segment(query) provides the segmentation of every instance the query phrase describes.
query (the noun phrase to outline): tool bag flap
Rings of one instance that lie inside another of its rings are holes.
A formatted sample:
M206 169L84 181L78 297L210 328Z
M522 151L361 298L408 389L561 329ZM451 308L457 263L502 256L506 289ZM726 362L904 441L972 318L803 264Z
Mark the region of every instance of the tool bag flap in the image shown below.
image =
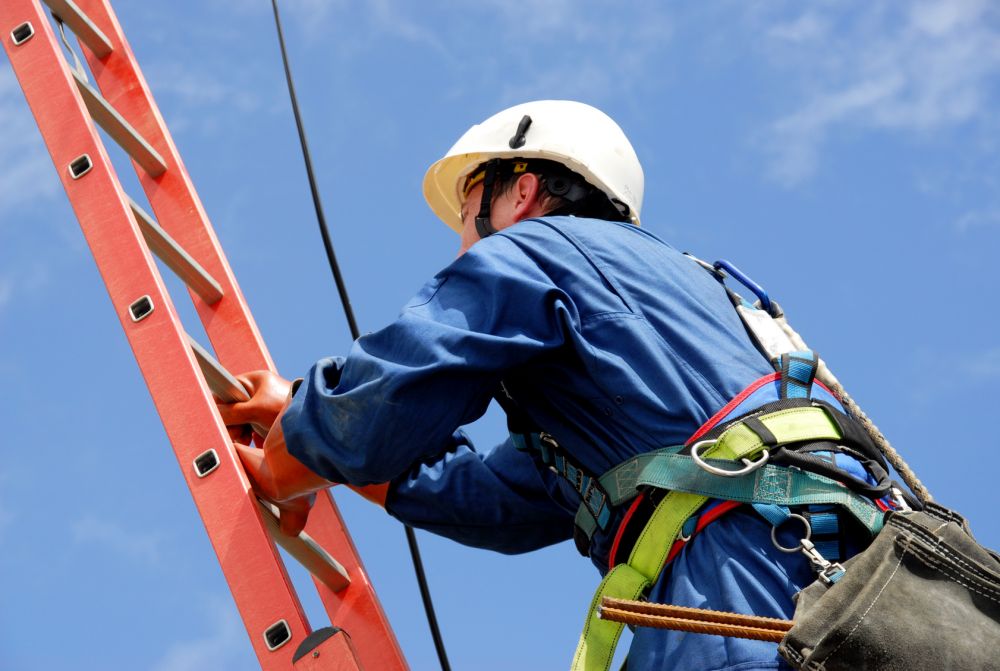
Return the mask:
M846 574L830 587L818 581L799 592L796 599L795 625L780 644L780 653L796 668L814 671L926 669L975 669L1000 671L1000 556L977 543L961 515L930 502L923 511L890 513L884 528L869 548L845 563Z

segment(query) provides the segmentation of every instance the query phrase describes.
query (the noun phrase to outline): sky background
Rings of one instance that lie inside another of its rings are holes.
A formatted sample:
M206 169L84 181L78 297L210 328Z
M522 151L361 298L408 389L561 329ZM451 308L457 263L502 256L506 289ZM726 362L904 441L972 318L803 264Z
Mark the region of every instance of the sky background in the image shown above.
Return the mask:
M729 258L771 291L803 334L913 466L937 499L966 513L981 543L1000 548L1000 522L995 515L1000 457L995 388L1000 382L997 255L1000 241L1000 6L987 0L895 1L536 2L284 0L286 37L332 234L363 332L381 327L457 251L458 237L431 215L420 194L423 172L471 125L512 104L538 98L570 98L596 105L617 120L631 139L647 174L643 225L677 247L709 260ZM0 345L0 669L237 670L255 666L251 648L149 396L13 73L0 62ZM321 356L347 352L350 338L320 246L267 0L118 1L115 8L281 373L296 378ZM517 558L496 555L418 534L453 669L565 668L599 575L568 543ZM437 668L400 525L350 492L335 493L413 669ZM505 432L498 412L470 428L482 447L499 442ZM126 162L118 170L133 197L140 192ZM174 292L190 325L189 300Z

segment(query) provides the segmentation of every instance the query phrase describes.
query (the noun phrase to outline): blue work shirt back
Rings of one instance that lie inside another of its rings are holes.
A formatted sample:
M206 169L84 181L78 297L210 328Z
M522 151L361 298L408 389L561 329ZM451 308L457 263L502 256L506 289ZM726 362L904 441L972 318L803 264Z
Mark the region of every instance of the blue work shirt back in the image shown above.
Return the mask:
M502 383L533 422L550 434L589 473L599 475L634 455L685 442L702 424L747 386L774 370L751 341L723 286L709 273L652 234L629 224L565 217L525 220L476 244L433 278L388 327L357 340L346 358L321 359L308 374L281 423L292 455L329 480L360 485L392 481L386 510L403 521L471 545L510 553L527 551L571 538L579 495L531 455L517 451L508 440L491 451L477 451L460 428L482 416ZM653 589L652 600L778 617L791 617L791 595L811 580L806 561L778 553L770 543L770 527L752 513L737 512L711 525L682 553ZM640 630L630 653L629 668L725 669L780 668L774 644ZM596 566L605 572L615 524L595 534L589 553ZM760 393L762 403L778 397L773 386Z

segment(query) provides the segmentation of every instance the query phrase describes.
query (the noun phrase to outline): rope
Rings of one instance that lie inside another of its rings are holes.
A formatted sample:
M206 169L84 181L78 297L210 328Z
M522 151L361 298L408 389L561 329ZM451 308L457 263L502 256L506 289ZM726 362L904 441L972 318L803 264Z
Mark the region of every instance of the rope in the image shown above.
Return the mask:
M360 334L345 283L337 261L321 203L310 154L306 135L298 104L283 35L277 0L272 0L276 29L290 98L298 133L315 210L325 251L351 333L352 339L357 340ZM405 533L420 593L431 634L442 671L450 671L450 667L434 608L415 533L411 527L404 525Z
M933 497L914 472L873 422L848 393L840 382L820 358L816 377L830 388L844 406L850 415L860 422L877 447L895 469L908 487L922 502L932 501ZM796 348L803 350L810 349L799 334L788 323L786 316L782 313L776 320Z
M793 621L717 611L604 597L599 613L602 619L633 625L676 630L688 632L744 638L779 643L793 626Z

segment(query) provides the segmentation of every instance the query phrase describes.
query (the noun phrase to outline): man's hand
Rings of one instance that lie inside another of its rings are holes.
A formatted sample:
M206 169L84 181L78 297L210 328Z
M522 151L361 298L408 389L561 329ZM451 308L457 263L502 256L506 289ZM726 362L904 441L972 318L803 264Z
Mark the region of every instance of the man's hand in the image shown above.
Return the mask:
M236 443L235 446L256 493L277 506L281 511L280 528L283 533L292 536L298 535L304 527L310 510L315 500L315 493L334 484L310 470L287 451L279 415L270 429L261 449Z
M315 492L328 487L333 484L311 471L287 451L280 420L281 416L291 399L291 383L270 371L255 371L238 377L252 397L247 401L229 404L219 404L220 413L227 426L253 425L261 436L266 432L262 450L239 442L234 443L244 467L256 493L277 506L281 512L280 530L291 537L299 534L305 525L310 510L315 500Z
M236 377L243 385L250 396L250 400L233 403L219 403L218 408L225 424L231 427L252 424L262 437L264 436L286 404L290 396L291 382L268 370L257 370Z

